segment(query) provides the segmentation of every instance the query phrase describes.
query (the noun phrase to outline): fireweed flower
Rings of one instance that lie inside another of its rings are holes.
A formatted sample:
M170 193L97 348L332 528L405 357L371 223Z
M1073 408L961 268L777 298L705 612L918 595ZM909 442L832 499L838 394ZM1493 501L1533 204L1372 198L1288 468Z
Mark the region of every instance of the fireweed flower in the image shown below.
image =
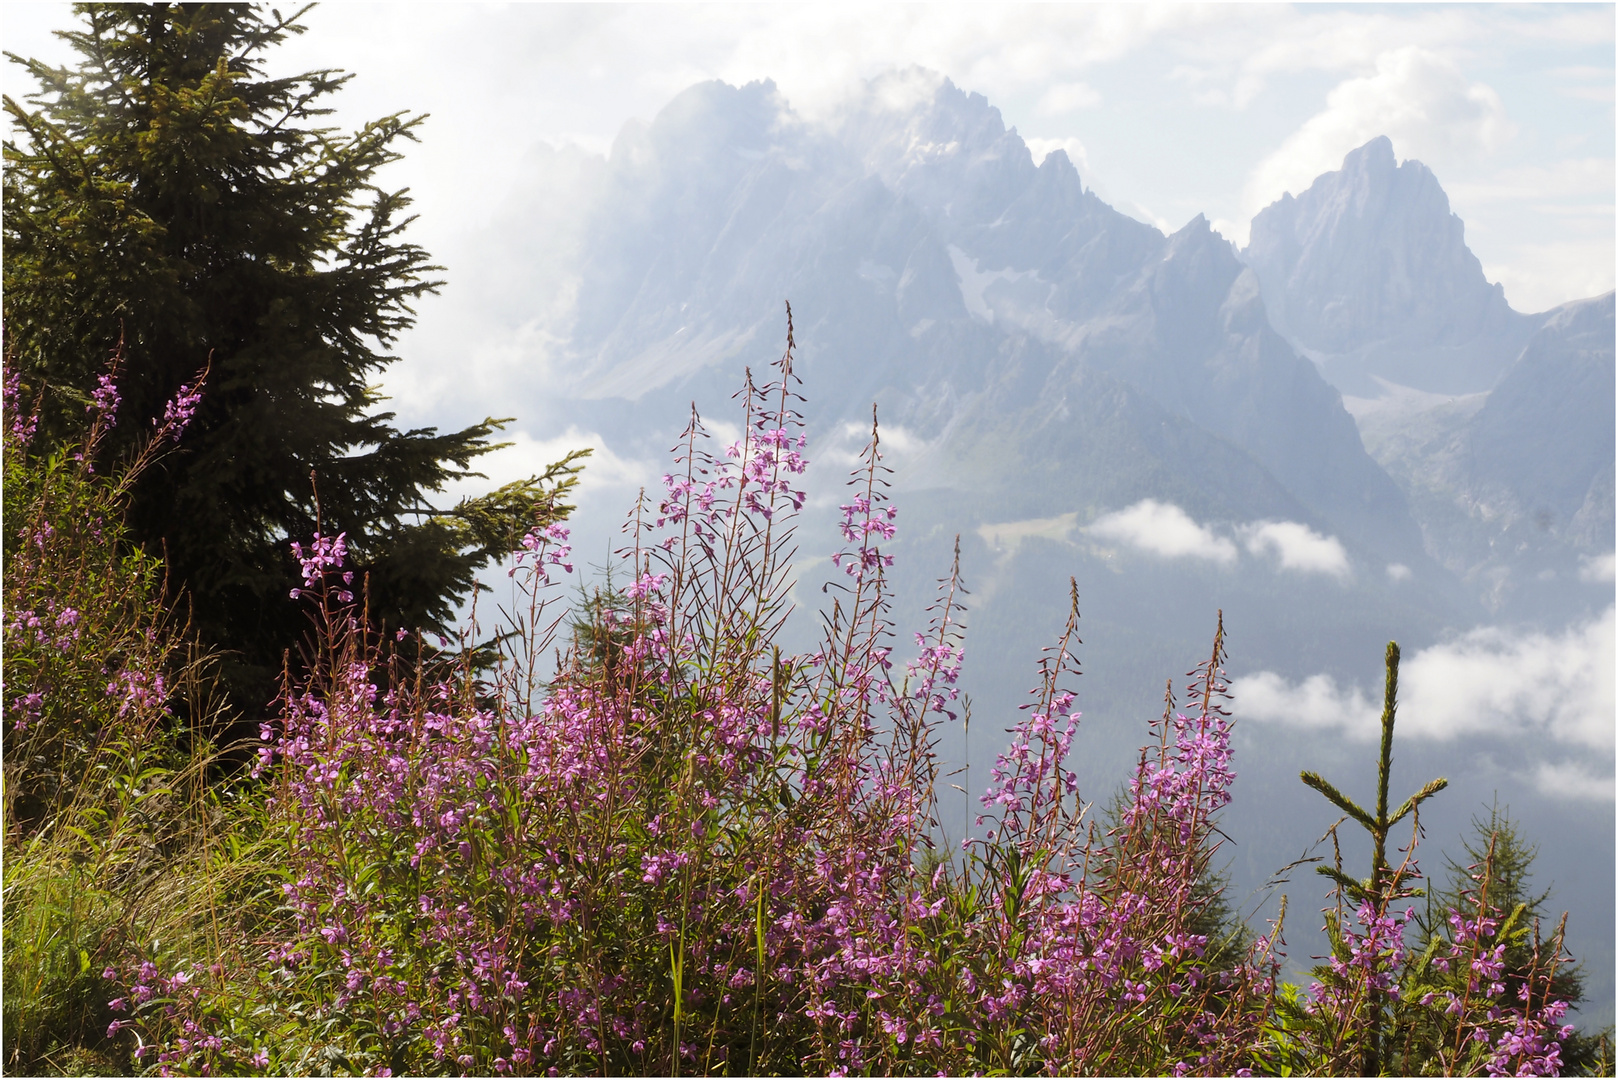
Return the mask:
M839 507L844 515L840 528L846 541L859 545L855 552L841 552L833 556L831 561L851 577L861 578L876 570L893 566L893 556L881 554L872 541L873 535L880 540L889 540L896 534L892 522L897 516L897 508L892 506L874 506L870 495L859 495L850 503Z
M153 425L159 427L154 440L177 442L189 424L204 396L203 389L206 373L205 368L193 382L183 385L167 403L161 421L153 418Z
M25 447L30 443L37 429L38 414L36 409L24 406L21 400L20 372L13 370L5 373L3 387L3 407L7 422L7 431L18 447Z
M841 519L846 590L813 652L783 656L774 646L805 446L787 409L788 363L768 407L749 382L743 438L712 454L693 418L655 511L631 519L626 610L603 612L604 646L579 638L546 669L548 615L519 628L522 650L483 682L463 670L406 669L346 613L317 610L325 661L282 694L279 720L260 731L270 815L286 844L285 931L265 954L274 979L299 989L301 1013L352 1044L396 1046L410 1072L539 1073L715 1071L912 1072L1243 1072L1271 1021L1279 954L1263 936L1248 955L1213 967L1198 886L1219 843L1215 824L1234 787L1230 721L1209 707L1155 723L1110 829L1090 820L1071 760L1082 714L1061 682L1075 670L1076 621L1042 667L1034 702L1016 716L982 801L987 835L965 839L962 855L938 859L936 726L952 717L964 655L952 573L911 658L897 653L882 581L898 511L882 497L874 438ZM234 1042L192 985L167 1002L171 972L124 966L118 980L134 1015L167 1067L262 1066L260 1045ZM1365 911L1343 975L1394 990L1406 917ZM566 527L554 525L524 535L509 573L538 614L557 592L553 568L569 571ZM1559 1013L1544 1005L1528 1027L1502 1021L1485 1034L1503 1069L1550 1062ZM307 591L342 570L343 535L296 546ZM1490 953L1475 974L1483 986L1494 979Z
M116 424L117 413L121 403L121 396L116 385L113 373L99 375L97 388L91 393L91 402L86 411L97 416L100 423L109 428Z
M533 575L535 587L549 582L549 568L556 567L569 574L573 573L573 564L567 561L571 551L570 545L566 544L570 534L569 529L559 523L552 523L546 526L531 529L522 539L517 550L513 552L513 564L508 573L508 577L514 577L525 568Z
M293 589L290 593L291 599L298 599L304 590L312 589L324 580L325 573L329 570L340 570L347 555L346 532L333 537L324 537L317 531L307 552L301 543L295 541L291 544L294 555L300 562L304 585L302 589ZM352 593L344 589L336 590L336 598L344 604L353 601ZM342 580L345 586L352 583L352 573L345 573Z
M126 669L106 685L106 695L118 700L118 715L122 717L138 711L162 708L167 698L168 690L163 673Z

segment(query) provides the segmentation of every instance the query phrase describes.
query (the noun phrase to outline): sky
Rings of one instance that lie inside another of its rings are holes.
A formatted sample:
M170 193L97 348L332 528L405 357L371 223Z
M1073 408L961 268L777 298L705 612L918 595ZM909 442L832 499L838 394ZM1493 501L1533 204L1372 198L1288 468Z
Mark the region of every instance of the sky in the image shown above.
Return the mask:
M1468 243L1517 310L1536 311L1609 290L1614 284L1614 7L1600 5L1411 5L1181 6L776 4L683 6L332 3L307 14L308 33L279 49L278 69L338 67L356 74L338 103L337 122L350 126L399 110L429 113L420 141L386 180L417 195L417 241L438 252L485 223L501 196L520 183L525 153L540 142L606 152L627 119L649 119L679 91L698 81L773 79L800 114L828 112L861 79L911 64L934 69L998 106L1036 155L1064 147L1098 195L1124 212L1172 232L1200 213L1240 246L1253 214L1286 191L1297 192L1375 134L1388 134L1400 156L1432 166L1465 224ZM5 50L61 63L69 53L49 32L72 22L68 4L12 3L0 25ZM14 98L31 88L24 71L6 63L0 86Z
M546 147L607 153L626 121L652 119L677 93L702 80L772 80L805 118L832 114L861 81L912 64L940 72L996 105L1039 157L1065 148L1087 186L1116 208L1170 232L1202 213L1237 245L1245 243L1251 216L1286 191L1298 192L1370 138L1387 133L1400 159L1417 158L1435 170L1485 271L1519 311L1538 311L1614 288L1614 5L905 5L761 4L729 5L408 4L347 2L318 5L302 19L308 30L270 54L273 74L339 67L354 77L334 99L333 124L350 129L398 110L429 114L414 145L380 177L385 186L411 188L419 218L409 235L446 267L444 291L418 304L419 325L402 337L380 388L405 424L459 425L481 420L523 361L492 334L477 271L499 258L491 246L514 204L555 183L539 163L558 159ZM11 3L0 8L0 43L9 52L67 64L74 54L51 32L74 24L68 3ZM518 444L489 462L491 476L523 476L579 441L518 425L507 432ZM636 487L646 470L599 447L587 482ZM0 89L18 99L34 87L19 64L2 63ZM510 299L543 307L547 285L512 282ZM567 194L557 190L554 212L566 214Z

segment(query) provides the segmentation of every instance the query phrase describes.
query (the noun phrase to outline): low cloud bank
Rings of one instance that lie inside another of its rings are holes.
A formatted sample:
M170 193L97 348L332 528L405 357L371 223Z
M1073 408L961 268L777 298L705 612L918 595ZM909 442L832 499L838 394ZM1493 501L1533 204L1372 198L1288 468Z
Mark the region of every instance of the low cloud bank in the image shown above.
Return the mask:
M1238 560L1238 547L1234 541L1193 520L1180 506L1147 498L1127 508L1103 515L1085 530L1099 539L1125 544L1165 558L1198 558L1230 567ZM1281 570L1346 578L1352 573L1345 548L1335 537L1321 535L1302 523L1287 521L1259 521L1237 526L1235 532L1249 553L1260 558L1275 558Z
M1401 665L1398 731L1402 736L1447 741L1482 737L1512 740L1536 757L1573 753L1599 757L1597 761L1538 762L1532 777L1541 790L1566 796L1612 798L1614 789L1608 756L1614 751L1614 609L1610 606L1603 615L1553 634L1485 627L1406 657ZM1373 740L1379 732L1380 694L1354 686L1339 686L1329 675L1315 674L1296 684L1266 670L1232 681L1237 716L1306 729L1336 730L1354 738Z
M1244 528L1248 552L1257 555L1272 553L1279 557L1281 568L1302 572L1322 573L1344 578L1351 572L1346 552L1336 537L1322 536L1305 525L1295 522L1262 522Z
M1100 538L1130 545L1167 558L1192 557L1211 561L1224 565L1233 564L1237 558L1237 549L1232 541L1195 522L1188 514L1177 506L1152 499L1145 499L1128 508L1102 516L1087 529L1090 534Z
M1615 579L1615 558L1613 552L1593 557L1581 555L1579 577L1581 581L1597 583L1612 583Z
M1355 737L1367 739L1376 737L1379 731L1380 700L1373 702L1359 687L1341 688L1330 675L1316 673L1294 686L1274 672L1262 671L1235 679L1231 685L1238 716L1269 722L1279 722L1306 729L1337 729Z

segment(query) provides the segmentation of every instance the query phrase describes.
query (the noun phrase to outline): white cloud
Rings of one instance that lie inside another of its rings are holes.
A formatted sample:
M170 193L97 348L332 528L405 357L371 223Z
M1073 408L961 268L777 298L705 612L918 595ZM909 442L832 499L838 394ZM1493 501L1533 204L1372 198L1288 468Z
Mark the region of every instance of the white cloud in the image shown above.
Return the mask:
M1145 499L1126 509L1105 515L1088 527L1087 532L1099 538L1124 543L1167 558L1192 557L1230 566L1237 560L1237 548L1228 538L1218 536L1196 522L1176 505Z
M1472 161L1503 146L1516 132L1498 93L1484 83L1470 83L1453 61L1417 45L1381 53L1373 73L1345 80L1328 93L1325 109L1312 117L1254 170L1247 184L1247 207L1254 212L1288 192L1299 193L1322 173L1337 169L1346 153L1379 135L1390 135L1398 152L1440 169L1452 163Z
M1601 582L1612 583L1615 579L1615 557L1613 552L1594 557L1580 556L1579 580L1587 582Z
M1615 782L1612 772L1597 773L1582 765L1571 762L1552 763L1542 762L1535 769L1533 776L1536 789L1542 794L1557 798L1576 800L1609 801L1615 798Z
M1513 631L1497 627L1480 627L1454 641L1433 646L1405 659L1400 672L1399 732L1410 737L1444 740L1483 736L1516 739L1532 747L1537 739L1573 749L1610 754L1614 746L1614 609L1609 607L1603 615L1555 634ZM1339 687L1328 675L1314 675L1295 686L1272 672L1260 672L1233 680L1238 715L1308 728L1335 728L1355 737L1370 738L1376 735L1380 703L1359 687Z
M1321 573L1344 578L1351 572L1347 555L1341 543L1334 537L1320 535L1300 522L1257 522L1243 528L1247 550L1254 555L1274 554L1278 556L1281 568L1306 573Z
M1146 498L1125 509L1103 515L1084 530L1098 539L1125 544L1167 558L1199 558L1230 567L1238 560L1239 550L1234 541L1195 521L1177 505ZM1265 521L1235 527L1250 555L1275 558L1280 570L1307 573L1320 573L1342 578L1351 572L1344 546L1334 537L1320 535L1302 523Z
M571 450L591 448L592 454L584 460L579 489L581 493L616 487L622 488L651 487L662 471L656 462L623 457L614 452L600 435L570 426L562 433L551 438L537 439L522 431L501 433L498 440L511 443L479 459L474 467L487 478L469 478L446 484L444 492L434 500L436 505L449 505L459 498L481 494L502 485L542 473L548 465L561 459Z
M1500 628L1479 628L1456 641L1421 651L1403 674L1405 730L1428 737L1448 738L1477 733L1544 733L1561 743L1611 751L1614 744L1614 609L1609 607L1603 616L1554 636L1541 633L1516 634Z
M1034 110L1042 115L1055 115L1098 106L1103 101L1100 92L1083 82L1068 82L1053 85L1043 93Z
M1283 723L1307 729L1336 729L1358 738L1374 738L1379 730L1380 704L1372 702L1359 687L1339 688L1331 675L1315 674L1294 687L1275 672L1264 671L1232 680L1231 689L1238 716L1262 721Z
M1407 580L1412 576L1412 572L1411 568L1404 564L1396 563L1391 563L1385 568L1389 579L1395 582Z

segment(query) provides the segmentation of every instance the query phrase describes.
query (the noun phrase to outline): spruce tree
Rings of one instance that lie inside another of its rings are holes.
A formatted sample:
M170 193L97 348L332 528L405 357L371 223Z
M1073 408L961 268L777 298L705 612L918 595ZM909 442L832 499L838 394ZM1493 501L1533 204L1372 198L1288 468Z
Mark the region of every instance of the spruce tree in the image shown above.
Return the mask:
M467 475L504 421L493 418L454 433L398 429L374 387L396 338L414 322L413 304L440 286L426 251L404 239L409 197L376 186L377 171L395 159L425 117L396 113L345 133L321 123L348 76L328 69L282 78L266 73L268 55L287 35L304 32L297 19L245 4L76 4L81 28L61 34L80 54L79 66L59 69L16 57L41 85L27 108L4 99L18 137L4 149L4 323L9 362L45 407L40 438L67 441L83 426L85 401L117 351L121 417L103 452L115 456L137 446L176 389L207 369L205 397L179 451L148 473L133 492L129 526L143 547L168 559L172 583L187 593L199 635L230 653L238 701L251 711L272 697L284 650L296 646L307 623L288 593L301 583L291 541L346 532L351 565L368 581L371 617L387 625L442 629L479 569L537 520L566 511L555 502L577 468L569 463L441 513L428 501L447 481Z
M1487 876L1487 901L1506 914L1523 904L1523 924L1535 930L1505 949L1504 990L1499 999L1505 1007L1515 1003L1536 951L1549 956L1551 935L1559 916L1550 903L1552 890L1532 888L1533 868L1539 847L1524 837L1515 819L1496 802L1490 805L1487 817L1473 816L1471 836L1462 838L1463 858L1445 857L1445 882L1428 894L1426 903L1415 919L1418 940L1451 939L1454 933L1447 922L1447 912L1472 910L1480 884L1477 877ZM1562 1043L1562 1075L1611 1075L1611 1030L1595 1033L1577 1032ZM1561 965L1551 983L1552 995L1576 1007L1585 1001L1584 973L1577 963Z

